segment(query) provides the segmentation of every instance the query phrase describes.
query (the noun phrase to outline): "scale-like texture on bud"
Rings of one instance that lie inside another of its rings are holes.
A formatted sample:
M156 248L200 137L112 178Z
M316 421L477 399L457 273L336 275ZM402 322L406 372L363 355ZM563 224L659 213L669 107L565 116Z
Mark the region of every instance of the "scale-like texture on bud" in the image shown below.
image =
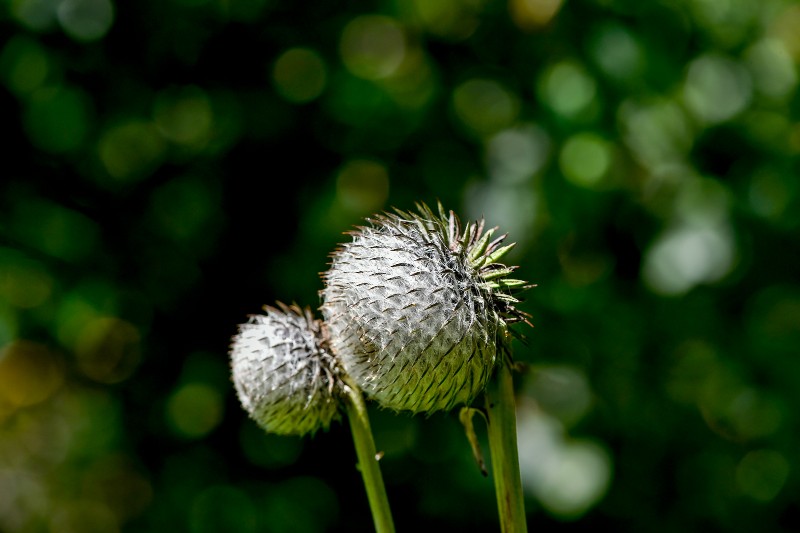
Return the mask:
M315 320L310 310L278 303L280 309L266 306L264 315L253 315L248 323L240 325L238 334L233 337L230 353L233 380L242 406L259 425L269 432L287 435L303 435L321 428L327 429L331 421L339 417L339 396L342 390L341 371L337 362L329 350L321 321Z
M470 402L484 387L491 373L509 323L525 318L512 305L518 301L509 293L525 285L521 281L504 279L513 269L496 262L511 246L499 248L504 236L490 242L494 229L483 232L482 220L462 228L454 213L434 215L426 206L420 205L420 214L401 212L377 216L352 234L353 239L333 254L331 268L325 273L322 311L330 331L331 347L347 372L369 397L388 408L430 413Z

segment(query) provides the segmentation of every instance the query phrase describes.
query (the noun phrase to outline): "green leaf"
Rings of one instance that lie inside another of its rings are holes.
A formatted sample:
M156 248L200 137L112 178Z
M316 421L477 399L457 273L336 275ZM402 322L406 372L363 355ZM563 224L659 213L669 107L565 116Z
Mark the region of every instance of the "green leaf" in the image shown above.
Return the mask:
M512 243L500 248L495 251L490 255L488 257L485 264L489 264L497 262L501 258L514 247L517 243Z
M497 228L490 228L480 239L475 245L470 252L468 259L471 264L475 263L477 259L483 255L494 232Z
M516 270L516 267L508 267L504 268L493 270L481 275L484 281L488 281L504 277Z
M519 303L521 301L520 300L510 295L502 293L495 293L497 294L493 294L493 297L499 300L504 301L511 304Z
M485 415L480 410L466 406L461 408L459 415L459 419L464 427L466 435L472 450L473 456L481 472L485 478L488 474L478 438L475 431L472 419L475 413L480 413L485 419Z
M524 280L514 279L502 279L497 282L500 287L511 288L519 287L524 286L528 284L528 282Z

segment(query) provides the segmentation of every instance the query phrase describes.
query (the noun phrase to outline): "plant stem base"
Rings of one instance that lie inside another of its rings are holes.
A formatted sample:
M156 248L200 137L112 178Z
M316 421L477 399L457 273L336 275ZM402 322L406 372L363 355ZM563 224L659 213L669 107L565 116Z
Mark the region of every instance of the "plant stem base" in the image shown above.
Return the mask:
M504 361L498 367L496 376L487 388L485 396L491 461L502 533L527 533L526 517L520 475L517 441L515 403L511 370L510 365Z
M375 527L377 533L394 533L394 526L382 476L378 462L376 449L370 426L365 402L359 389L353 384L347 384L347 413L355 445L358 461L358 466L364 482Z

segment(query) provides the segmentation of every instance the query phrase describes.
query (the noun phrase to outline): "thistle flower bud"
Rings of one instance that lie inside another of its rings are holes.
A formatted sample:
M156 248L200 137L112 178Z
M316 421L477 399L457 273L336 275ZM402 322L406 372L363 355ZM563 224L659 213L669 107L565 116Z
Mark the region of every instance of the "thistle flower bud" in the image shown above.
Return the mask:
M259 425L269 432L287 435L303 435L321 428L327 429L331 421L339 418L339 398L343 387L340 367L329 350L323 324L314 318L310 310L278 303L279 309L265 306L266 315L252 315L248 323L240 325L238 334L233 337L230 352L233 381L242 406Z
M525 282L506 278L517 267L508 267L497 262L514 245L500 246L506 236L491 240L497 228L485 230L483 220L463 226L452 211L446 216L440 204L438 217L426 205L418 205L419 214L400 211L375 217L352 233L352 242L343 245L333 254L331 268L323 275L326 286L322 293L322 311L330 331L331 347L347 372L368 396L387 408L429 413L468 403L483 389L493 370L499 347L503 348L509 323L527 319L513 305L519 301L511 293L525 287Z

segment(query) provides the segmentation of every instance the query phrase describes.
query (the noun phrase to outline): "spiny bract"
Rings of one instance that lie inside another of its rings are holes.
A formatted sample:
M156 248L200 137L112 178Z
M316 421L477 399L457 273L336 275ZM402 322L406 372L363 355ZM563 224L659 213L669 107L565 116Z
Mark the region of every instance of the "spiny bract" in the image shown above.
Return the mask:
M252 315L248 323L240 325L238 334L233 337L230 352L233 381L242 406L259 425L269 432L287 435L303 435L321 428L327 429L331 421L339 417L339 396L343 387L339 365L328 349L321 321L315 320L310 310L278 303L279 308L265 306L266 315Z
M440 204L438 216L422 203L418 214L401 211L368 219L369 225L351 233L352 240L334 252L330 269L323 276L326 285L322 293L322 311L329 328L332 349L348 373L369 397L388 408L430 413L470 402L484 387L493 370L499 346L504 346L508 324L525 319L526 315L513 307L519 301L511 294L526 286L525 282L506 278L515 269L496 262L514 245L500 246L506 235L491 240L496 228L484 231L484 220L462 226L452 211L446 216Z

